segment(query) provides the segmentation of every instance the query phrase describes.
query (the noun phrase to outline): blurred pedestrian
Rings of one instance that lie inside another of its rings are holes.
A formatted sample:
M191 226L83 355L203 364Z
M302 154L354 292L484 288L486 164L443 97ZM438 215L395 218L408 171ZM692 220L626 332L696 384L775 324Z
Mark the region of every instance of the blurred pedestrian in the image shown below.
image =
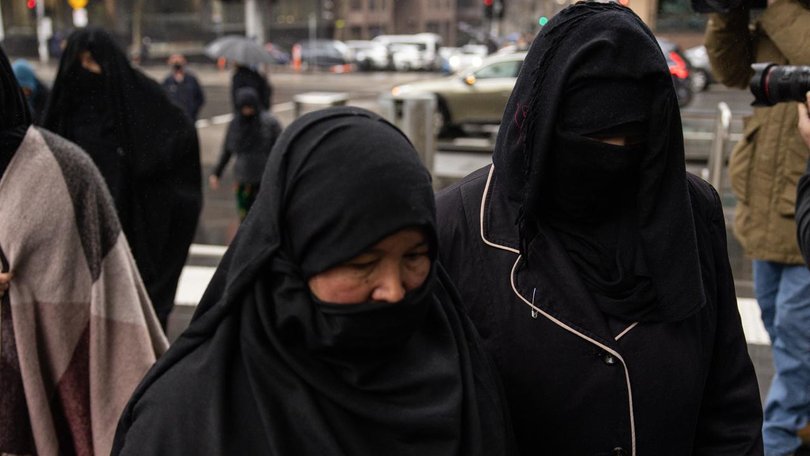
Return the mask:
M238 89L245 87L252 87L257 93L262 109L267 111L271 110L272 102L272 87L267 78L262 74L252 67L247 65L236 62L234 72L231 83L231 94L235 112L239 111L236 103Z
M75 32L70 36L58 70L44 122L45 127L80 145L91 157L101 172L112 194L117 211L137 264L157 314L164 328L173 305L176 288L196 227L201 206L201 173L197 132L189 118L169 100L160 85L132 67L123 52L108 33L100 29L89 27Z
M806 265L810 265L810 159L807 163L808 168L800 179L797 190L796 213L798 240ZM798 103L798 128L801 136L809 151L810 149L810 91L806 95L806 103ZM810 426L806 426L799 431L803 439L803 443L810 445Z
M164 80L162 84L168 95L170 100L182 108L191 119L197 121L199 112L205 102L205 98L203 90L198 80L194 74L186 69L187 62L184 56L180 54L173 54L168 58L168 63L171 68L171 72Z
M734 147L729 162L729 177L737 202L735 214L734 233L748 256L753 258L754 291L761 310L762 320L771 340L775 372L765 405L764 439L766 454L781 456L794 452L801 444L796 432L810 424L810 289L810 271L806 268L797 242L795 212L797 184L810 154L797 131L797 109L790 103L780 103L771 107L755 107L752 116L744 119L743 139ZM710 13L704 42L716 80L730 87L747 88L754 72L750 65L759 61L791 65L810 65L810 48L807 44L810 28L810 0L769 0L766 8L751 22L749 2L744 0L726 14Z
M0 273L0 427L0 455L110 454L116 421L142 376L168 346L146 294L102 177L87 155L75 145L48 131L32 127L26 104L5 54L0 48Z
M533 42L504 113L493 156L493 165L479 170L438 195L440 259L461 292L461 300L500 370L521 454L582 455L760 455L762 413L757 382L742 329L727 252L722 205L717 193L703 180L685 172L683 139L679 108L666 61L652 33L631 10L616 3L579 2L554 16Z
M343 106L303 115L287 128L270 154L259 197L219 266L190 325L140 385L121 418L112 455L262 454L283 455L436 455L495 456L512 454L510 434L498 383L475 332L459 307L456 293L436 259L435 209L430 177L410 142L394 127L368 111Z
M17 81L21 87L26 98L27 103L32 116L33 123L38 126L42 121L42 115L45 109L46 104L50 94L50 89L37 77L33 68L27 60L23 59L18 59L13 63L12 68Z
M796 215L798 237L800 249L803 255L806 265L810 265L810 160L808 160L808 168L800 179L797 190ZM798 126L800 134L804 142L810 151L810 91L806 95L806 103L798 103ZM798 428L797 434L805 447L810 447L810 423ZM807 321L803 326L808 327Z
M209 178L209 186L215 190L219 189L220 178L232 155L236 155L235 172L237 211L242 222L257 196L267 158L282 130L281 123L270 113L262 109L256 91L250 87L242 87L236 93L237 114L229 124L220 158Z

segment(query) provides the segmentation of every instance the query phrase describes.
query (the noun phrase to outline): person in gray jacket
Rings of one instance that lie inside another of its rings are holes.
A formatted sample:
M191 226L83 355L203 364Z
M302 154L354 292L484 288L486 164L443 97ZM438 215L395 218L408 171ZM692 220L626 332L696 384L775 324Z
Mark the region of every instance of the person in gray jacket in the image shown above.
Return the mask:
M244 87L236 92L237 115L229 125L219 161L209 179L210 188L218 190L221 176L232 155L236 154L235 173L237 209L241 222L255 200L267 158L282 130L281 123L270 113L262 109L258 94L254 88Z

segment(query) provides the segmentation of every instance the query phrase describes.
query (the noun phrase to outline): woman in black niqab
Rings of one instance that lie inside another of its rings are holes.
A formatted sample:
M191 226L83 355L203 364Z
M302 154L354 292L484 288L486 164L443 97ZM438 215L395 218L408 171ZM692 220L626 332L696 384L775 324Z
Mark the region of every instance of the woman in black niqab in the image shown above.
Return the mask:
M33 122L23 94L17 82L8 59L1 47L0 50L0 179L22 141L29 127Z
M49 102L43 117L43 126L78 144L91 156L101 172L113 197L118 215L157 315L164 327L173 305L176 288L195 231L202 202L201 175L198 140L195 127L183 112L168 99L160 85L132 67L123 52L108 33L98 28L89 27L70 34L60 63ZM89 52L102 71L97 73L81 65L84 52Z
M508 426L498 385L468 319L459 311L457 297L441 266L436 261L435 211L430 177L408 140L392 126L375 115L357 108L335 108L308 114L289 125L271 152L257 199L209 285L190 326L144 379L121 418L113 454L141 454L400 455L511 455ZM310 278L352 259L385 238L406 229L416 229L425 236L432 265L426 280L395 303L369 301L351 304L332 304L318 299L308 285Z
M519 448L523 454L597 455L760 455L762 412L755 375L740 322L726 242L721 199L708 183L685 172L683 135L677 99L666 60L653 34L633 11L614 2L580 2L561 11L539 32L526 56L503 117L490 167L477 171L437 196L441 259L459 289L464 304L501 373Z

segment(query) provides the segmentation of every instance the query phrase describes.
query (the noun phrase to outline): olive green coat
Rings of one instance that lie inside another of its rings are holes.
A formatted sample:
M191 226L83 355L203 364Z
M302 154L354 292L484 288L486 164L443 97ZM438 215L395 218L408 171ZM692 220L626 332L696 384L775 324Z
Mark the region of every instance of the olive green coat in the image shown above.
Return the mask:
M797 181L804 172L810 152L799 136L797 128L797 111L795 103L787 102L768 108L755 108L752 116L744 119L744 137L734 148L729 165L732 189L738 201L734 229L735 234L748 255L756 259L799 265L803 260L798 247L794 217ZM810 12L796 0L777 0L767 7L753 24L749 25L748 10L739 9L726 14L710 14L705 41L714 74L719 81L730 87L747 88L753 73L751 63L762 62L793 65L810 65Z

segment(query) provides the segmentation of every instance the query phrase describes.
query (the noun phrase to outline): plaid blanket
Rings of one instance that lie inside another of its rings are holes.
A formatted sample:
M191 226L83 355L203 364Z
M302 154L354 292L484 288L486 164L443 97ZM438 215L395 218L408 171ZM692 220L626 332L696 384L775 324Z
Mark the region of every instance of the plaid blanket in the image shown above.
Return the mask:
M31 127L0 181L0 254L4 270L11 269L15 275L3 301L0 324L0 454L77 455L108 455L121 410L144 374L168 345L157 321L102 177L86 154L75 145L47 131Z

